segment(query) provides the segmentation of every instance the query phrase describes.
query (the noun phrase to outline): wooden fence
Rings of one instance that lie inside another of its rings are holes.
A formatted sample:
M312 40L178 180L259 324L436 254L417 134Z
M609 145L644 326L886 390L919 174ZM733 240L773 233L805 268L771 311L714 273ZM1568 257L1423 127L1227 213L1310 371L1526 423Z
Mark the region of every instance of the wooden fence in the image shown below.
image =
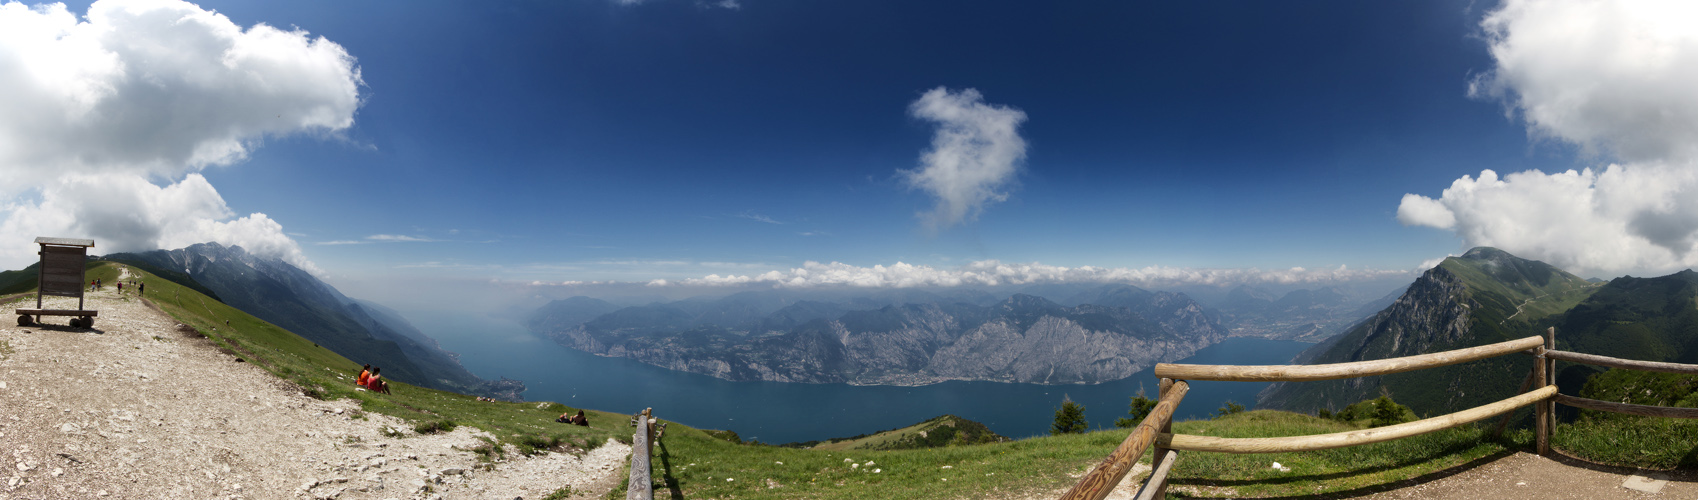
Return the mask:
M632 417L631 424L637 428L633 437L630 469L627 492L627 500L653 500L653 487L651 477L651 459L654 445L664 434L665 424L656 425L657 419L652 417L652 408L647 408Z
M1258 366L1158 364L1153 372L1160 378L1158 402L1155 408L1107 458L1060 498L1064 500L1102 500L1122 481L1147 448L1154 447L1152 472L1138 493L1137 499L1165 498L1168 476L1180 451L1235 453L1300 452L1369 444L1414 436L1474 422L1503 414L1500 431L1514 409L1534 404L1536 450L1541 455L1550 454L1549 439L1555 427L1554 404L1635 415L1698 419L1698 409L1649 406L1601 401L1559 394L1555 382L1555 360L1627 369L1698 375L1698 365L1638 361L1555 350L1555 328L1550 328L1545 337L1533 336L1499 343L1444 352L1380 360L1320 365L1274 365ZM1383 375L1444 366L1524 352L1537 358L1532 371L1514 397L1450 414L1390 426L1329 434L1268 438L1222 438L1171 433L1172 415L1188 390L1187 380L1266 382L1317 381Z

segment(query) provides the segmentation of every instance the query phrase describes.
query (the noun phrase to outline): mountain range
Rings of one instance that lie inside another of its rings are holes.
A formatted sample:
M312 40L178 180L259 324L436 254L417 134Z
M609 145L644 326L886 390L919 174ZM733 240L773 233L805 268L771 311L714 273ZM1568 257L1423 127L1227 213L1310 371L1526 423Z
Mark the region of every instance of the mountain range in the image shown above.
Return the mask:
M1082 304L1069 307L1036 295L1016 294L1000 299L983 291L953 290L947 296L925 291L896 291L870 295L801 300L780 292L746 292L715 299L701 298L620 308L598 299L578 297L551 302L531 315L529 328L566 346L599 355L628 358L671 369L705 374L725 379L877 385L921 385L951 380L980 380L1049 384L1096 383L1124 378L1155 363L1186 358L1199 349L1224 340L1228 333L1202 306L1183 294L1153 292L1126 285L1098 286L1073 294Z
M1232 336L1317 342L1333 336L1390 305L1403 292L1402 288L1387 295L1371 300L1366 300L1335 287L1293 290L1282 294L1276 294L1264 288L1240 284L1215 303L1221 323L1231 331Z
M1657 278L1622 277L1606 282L1588 281L1541 262L1523 259L1494 248L1482 247L1446 260L1420 277L1394 304L1344 334L1317 345L1298 357L1302 363L1332 363L1380 359L1456 349L1543 334L1549 326L1557 329L1557 349L1646 361L1698 362L1698 273L1689 270ZM1334 409L1387 392L1423 416L1448 413L1509 397L1531 368L1531 357L1504 356L1470 363L1384 376L1331 381L1275 384L1259 395L1259 407L1308 412L1323 408ZM1577 394L1598 368L1559 362L1558 386L1564 394Z
M454 353L446 351L392 310L370 302L352 299L301 269L279 259L258 257L237 246L203 243L181 249L104 255L98 259L131 265L186 286L299 335L359 363L368 363L382 368L384 376L419 386L520 401L524 383L507 379L484 381L463 368Z

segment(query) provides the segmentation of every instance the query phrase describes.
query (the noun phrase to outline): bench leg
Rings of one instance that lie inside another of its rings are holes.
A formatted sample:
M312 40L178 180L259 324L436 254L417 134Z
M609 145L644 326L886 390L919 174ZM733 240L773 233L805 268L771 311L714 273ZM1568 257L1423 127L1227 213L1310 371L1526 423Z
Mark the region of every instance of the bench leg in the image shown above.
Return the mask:
M34 325L35 322L30 315L19 315L17 320L18 326L25 327Z

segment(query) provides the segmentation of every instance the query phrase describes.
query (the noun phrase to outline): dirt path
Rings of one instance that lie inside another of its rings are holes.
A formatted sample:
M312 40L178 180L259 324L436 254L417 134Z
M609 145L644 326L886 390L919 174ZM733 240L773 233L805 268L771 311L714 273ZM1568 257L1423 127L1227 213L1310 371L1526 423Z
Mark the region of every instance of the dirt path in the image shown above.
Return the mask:
M112 287L90 294L87 307L101 311L92 329L69 329L64 318L45 318L51 324L17 328L13 309L36 305L31 301L0 305L0 500L55 498L540 498L565 485L588 495L614 486L630 448L612 440L581 457L557 453L500 462L483 469L471 451L487 434L468 426L440 435L418 436L403 421L382 415L361 413L354 402L313 400L267 372L222 353L204 339L179 333L176 321ZM49 298L48 307L75 308L75 299ZM385 428L404 429L400 438L384 437Z
M1390 491L1376 486L1369 491L1344 492L1310 497L1279 497L1294 498L1388 500L1435 500L1458 499L1525 500L1698 499L1698 471L1648 471L1597 465L1562 456L1547 458L1528 453L1516 453L1492 458L1406 481ZM1148 464L1136 464L1128 479L1109 494L1108 500L1130 500L1136 497L1140 483L1149 470ZM1200 488L1182 485L1170 487L1170 492L1187 494L1186 498L1240 498L1224 488ZM1045 500L1058 498L1067 488L1035 492L1016 497L1020 500ZM1654 493L1632 489L1624 486L1634 476L1648 481L1664 481L1661 485L1635 480L1633 484L1658 490ZM1177 467L1185 467L1183 456Z
M1554 459L1528 453L1517 453L1458 470L1446 471L1449 475L1398 489L1359 497L1376 500L1472 498L1508 500L1613 499L1698 499L1698 471L1647 471L1598 465L1560 456ZM1632 475L1646 479L1666 481L1655 494L1624 487Z

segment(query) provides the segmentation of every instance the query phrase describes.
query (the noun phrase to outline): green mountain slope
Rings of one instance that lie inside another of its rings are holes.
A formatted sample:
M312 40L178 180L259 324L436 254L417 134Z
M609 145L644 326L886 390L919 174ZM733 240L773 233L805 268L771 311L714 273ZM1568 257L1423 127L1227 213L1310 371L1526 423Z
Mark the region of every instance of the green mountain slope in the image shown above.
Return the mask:
M268 321L351 358L382 367L391 379L434 388L517 400L524 387L519 381L483 381L463 368L458 360L406 324L405 320L347 297L310 274L283 261L249 254L240 247L227 247L214 243L202 243L180 249L106 255L104 259L133 266L191 288L218 300Z
M1394 304L1332 341L1317 346L1318 352L1305 353L1312 365L1391 358L1477 346L1538 334L1549 318L1573 307L1599 289L1597 285L1541 262L1522 259L1493 248L1481 247L1445 261L1420 277ZM1421 415L1438 415L1472 407L1510 396L1531 367L1530 357L1506 356L1471 363L1384 376L1317 382L1275 384L1259 396L1259 407L1311 412L1324 408L1336 410L1354 402L1374 397L1386 391Z

